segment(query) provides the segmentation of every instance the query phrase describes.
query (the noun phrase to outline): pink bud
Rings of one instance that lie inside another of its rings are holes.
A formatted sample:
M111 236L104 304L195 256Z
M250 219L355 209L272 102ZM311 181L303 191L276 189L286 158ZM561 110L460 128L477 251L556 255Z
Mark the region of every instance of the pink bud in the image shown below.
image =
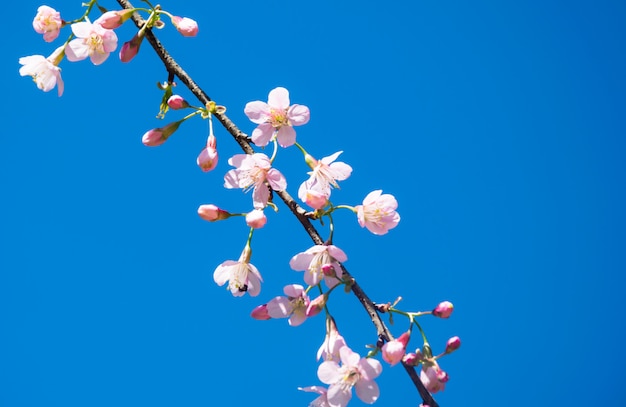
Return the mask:
M227 219L232 215L228 212L223 210L214 205L210 204L204 204L199 206L198 211L199 216L203 219L210 222Z
M329 195L326 193L313 189L309 189L305 191L304 200L307 205L314 209L320 209L324 207L327 203Z
M320 313L322 309L324 309L328 297L324 294L322 294L317 297L311 301L307 307L305 314L307 317L311 317L316 315Z
M119 56L120 60L125 63L130 61L136 56L138 52L143 39L146 33L141 31L135 34L131 40L124 43L120 51Z
M213 170L217 165L219 157L216 148L216 140L215 136L211 134L208 138L206 147L203 149L197 158L197 165L205 172Z
M108 11L103 14L97 19L93 22L100 24L103 28L108 29L115 29L119 27L132 16L135 10L129 9L125 9L127 10Z
M186 17L182 18L178 16L174 16L172 19L172 22L178 31L184 36L189 37L196 36L199 30L197 22L191 19Z
M321 266L321 270L325 277L334 277L336 276L336 272L334 266L330 263L326 263Z
M172 109L175 110L181 109L189 107L189 104L182 96L178 95L172 95L167 101L168 106Z
M445 353L450 353L458 349L461 345L461 341L459 337L458 336L454 336L447 341L446 350L445 348Z
M268 313L267 307L267 303L259 306L255 307L251 313L251 317L257 320L267 320L271 319L271 318Z
M182 121L178 121L169 124L162 128L158 128L150 130L143 135L142 139L142 143L147 146L158 146L164 143L177 129L180 125Z
M421 358L415 353L411 352L412 353L408 353L403 356L402 361L406 364L412 366L416 366L421 362Z
M406 347L410 338L410 332L405 332L399 337L386 343L382 347L382 355L383 359L388 363L393 366L401 361L405 353Z
M453 305L452 303L448 301L444 301L437 305L437 306L432 312L433 315L437 317L444 318L449 318L453 310Z
M255 209L246 215L246 224L250 227L257 229L261 228L267 223L267 219L262 209Z

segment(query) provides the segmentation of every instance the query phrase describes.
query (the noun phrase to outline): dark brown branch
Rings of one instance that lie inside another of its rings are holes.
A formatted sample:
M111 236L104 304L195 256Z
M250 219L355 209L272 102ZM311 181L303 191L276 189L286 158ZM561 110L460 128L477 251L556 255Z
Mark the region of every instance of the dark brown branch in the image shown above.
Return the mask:
M170 76L174 74L194 95L204 105L211 101L210 97L204 92L171 56L151 30L146 29L146 38L162 61ZM354 279L350 289L361 303L369 315L377 331L378 336L387 341L392 340L393 336L382 320L373 303ZM323 244L323 240L306 215L306 211L285 191L272 191L280 198L296 217L315 244ZM240 146L245 153L250 154L255 153L246 135L223 113L215 113L214 115ZM404 367L417 389L424 403L432 407L439 407L436 402L421 381L414 367L403 363ZM136 12L132 18L135 24L140 29L143 25L145 20ZM134 8L130 2L125 0L117 0L121 7L128 9ZM345 278L352 278L347 269L341 265Z

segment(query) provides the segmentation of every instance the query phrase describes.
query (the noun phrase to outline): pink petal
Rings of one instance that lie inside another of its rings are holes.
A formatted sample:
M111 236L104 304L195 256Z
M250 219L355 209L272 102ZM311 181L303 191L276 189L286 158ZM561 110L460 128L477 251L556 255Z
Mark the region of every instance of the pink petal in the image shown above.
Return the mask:
M269 197L269 190L265 184L262 184L254 188L253 195L253 205L255 209L262 209L266 207Z
M68 60L72 62L79 61L85 59L89 56L89 48L83 43L81 39L74 39L68 43L65 49L65 53Z
M290 297L300 297L304 291L304 287L298 284L292 284L284 287L284 294Z
M310 118L310 112L308 107L303 105L294 104L293 106L289 107L287 114L288 119L290 123L294 126L298 126L306 124Z
M329 387L327 394L327 398L328 402L331 407L343 407L347 405L351 398L352 394L351 387L345 387L340 384L336 384Z
M338 247L333 245L329 245L327 250L330 255L335 259L340 262L344 262L348 259L347 256L344 251L339 248Z
M244 111L246 115L253 123L258 124L264 123L268 121L270 117L270 109L268 104L264 102L260 101L254 101L246 104Z
M381 374L382 370L382 365L379 360L370 358L362 358L359 362L359 369L362 373L364 378L367 380L373 380Z
M263 123L258 125L253 131L251 138L252 142L259 147L263 147L267 145L270 141L274 133L274 128L271 124L267 123Z
M335 179L341 181L346 179L350 176L352 171L352 167L342 162L337 162L330 164L330 167L332 171L333 175Z
M311 260L313 256L307 252L303 252L297 254L293 256L289 263L290 267L294 270L298 271L302 271L307 270L310 264Z
M282 147L288 147L294 145L296 140L296 133L294 129L290 126L281 126L277 133L277 138L278 144Z
M252 272L248 274L247 288L247 292L250 296L254 297L258 295L259 295L261 288L261 281L260 276ZM248 266L253 267L250 263Z
M339 381L342 377L338 363L334 361L325 361L320 364L317 371L317 375L319 379L322 383L329 384L333 384Z
M109 56L111 54L107 53L102 53L96 52L92 54L90 58L93 64L95 65L99 65L103 63Z
M368 380L360 379L355 385L355 390L358 398L364 402L370 404L374 403L378 398L380 393L379 388L376 382Z
M79 38L83 38L88 37L91 33L93 29L93 25L91 23L87 22L79 22L71 25L72 32L73 32L75 36Z
M284 318L289 316L293 311L293 306L289 298L280 296L270 300L267 304L267 311L271 318Z
M238 170L234 169L230 169L227 173L224 178L224 187L230 189L240 188L239 187L239 183Z
M272 188L277 191L282 191L286 189L287 185L286 178L276 169L272 168L266 173L266 178Z
M287 109L290 103L288 90L282 87L278 87L270 91L268 98L268 105L273 108L278 109Z

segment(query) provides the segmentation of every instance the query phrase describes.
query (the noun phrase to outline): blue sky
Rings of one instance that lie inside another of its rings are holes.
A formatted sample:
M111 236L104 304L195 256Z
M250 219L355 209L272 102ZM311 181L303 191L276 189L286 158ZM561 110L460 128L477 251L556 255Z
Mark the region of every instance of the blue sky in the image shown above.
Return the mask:
M374 301L385 302L403 296L402 310L428 310L444 299L455 303L453 318L420 320L436 353L451 335L461 336L463 347L440 362L451 378L444 392L435 395L441 406L624 405L624 272L626 268L626 154L625 3L605 0L592 3L576 1L480 2L399 2L391 7L373 1L269 2L246 1L161 3L164 9L199 21L199 36L184 39L169 25L157 33L180 64L245 133L255 129L242 110L251 100L265 100L271 88L288 87L293 101L311 109L311 122L297 129L299 142L318 158L343 149L342 159L355 171L333 194L333 202L355 205L371 190L381 189L398 197L401 224L385 236L375 236L360 228L350 211L337 212L334 243L348 253L347 267ZM207 135L207 121L190 120L164 145L151 149L140 144L143 133L164 123L155 118L161 96L155 85L167 77L147 42L133 61L123 65L114 55L102 65L62 61L65 94L43 93L29 79L18 76L18 58L33 54L48 55L69 31L51 46L32 30L31 21L40 2L8 2L2 69L5 93L0 140L0 384L1 407L307 405L313 395L297 391L298 386L317 385L315 353L323 338L324 320L319 316L294 329L285 320L257 321L248 318L251 308L280 294L284 285L301 282L302 275L291 270L287 261L312 243L281 202L278 213L268 213L269 224L254 235L252 260L266 280L258 297L234 298L211 280L214 268L224 260L238 258L249 231L241 218L209 224L196 215L198 205L212 202L237 213L249 210L249 195L222 187L228 157L240 151L224 130L216 125L220 163L215 171L203 174L194 163ZM376 339L373 327L353 296L337 294L329 306L350 346L361 353ZM419 398L401 367L382 367L380 406L418 406ZM294 196L306 170L297 149L280 150L275 165L287 176L289 192ZM80 1L47 2L69 20L81 15ZM117 30L121 45L136 32L130 23ZM398 317L391 329L398 336L407 325ZM180 85L180 94L193 101L192 96ZM169 112L166 122L183 116ZM113 10L116 2L101 2ZM364 405L355 397L349 405Z

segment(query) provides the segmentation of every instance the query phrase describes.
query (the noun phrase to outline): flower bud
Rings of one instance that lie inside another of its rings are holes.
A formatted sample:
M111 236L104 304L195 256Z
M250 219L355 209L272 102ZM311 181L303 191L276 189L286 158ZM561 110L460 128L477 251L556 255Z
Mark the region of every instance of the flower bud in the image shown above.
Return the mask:
M420 362L421 364L421 358L415 353L411 352L406 354L402 357L402 361L406 364L412 366L417 366Z
M454 336L447 341L446 350L445 348L445 353L451 353L456 350L461 346L461 341L459 337L458 336Z
M164 143L177 129L180 125L182 121L178 121L169 124L162 128L158 128L150 130L143 135L142 139L142 143L147 146L153 147L154 146L158 146Z
M174 16L171 20L173 24L180 33L184 36L189 37L196 36L199 30L197 22L192 19L186 17L182 18L178 16Z
M444 318L449 318L453 310L453 305L452 303L448 301L444 301L437 305L437 306L432 312L433 315L437 317Z
M172 95L167 101L168 106L173 110L177 110L189 107L190 106L189 104L182 96L178 95Z
M321 266L321 270L325 277L336 277L336 272L334 267L333 264L329 263L326 263Z
M268 320L272 318L268 315L267 304L264 304L259 306L255 307L251 313L251 317L254 319L259 320Z
M103 28L108 29L114 29L118 28L131 17L134 12L134 9L124 9L126 10L107 11L94 21L94 23L99 23Z
M410 338L410 333L407 331L397 338L386 343L382 346L382 355L383 359L388 363L393 366L401 361L405 353L406 347Z
M131 40L124 43L120 51L119 56L120 60L125 63L130 61L136 56L138 52L143 39L145 35L145 31L140 31L135 34Z
M197 158L197 165L205 172L213 170L217 165L219 157L216 148L216 140L215 136L211 134L208 138L206 147L203 149Z
M307 307L305 314L307 317L311 317L317 315L324 308L328 298L326 294L322 294L317 297L311 301Z
M250 227L257 229L262 228L267 222L267 218L262 209L254 209L246 215L246 224Z
M227 219L232 215L228 212L223 210L214 205L210 204L204 204L199 206L198 211L199 216L203 219L210 222Z

